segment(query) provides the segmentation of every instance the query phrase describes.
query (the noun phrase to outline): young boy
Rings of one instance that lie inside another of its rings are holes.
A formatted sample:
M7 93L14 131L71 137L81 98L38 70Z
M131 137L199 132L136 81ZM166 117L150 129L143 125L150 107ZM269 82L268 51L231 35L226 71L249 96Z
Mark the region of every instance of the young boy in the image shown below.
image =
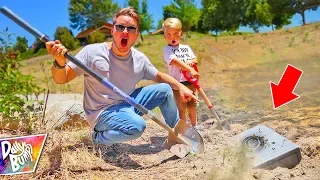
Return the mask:
M196 96L196 89L193 84L187 81L182 74L182 70L188 71L189 77L191 73L192 78L199 78L200 74L194 70L193 65L198 63L196 57L188 45L184 45L179 43L182 35L182 24L180 20L176 18L169 18L164 21L162 26L164 34L164 37L169 44L163 48L164 59L168 66L170 75L190 89ZM183 102L180 96L178 91L173 90L177 106L179 111L179 115L182 120L186 121L186 109L188 112L189 118L193 127L198 128L197 123L197 117L196 113L197 101L193 100L187 102Z

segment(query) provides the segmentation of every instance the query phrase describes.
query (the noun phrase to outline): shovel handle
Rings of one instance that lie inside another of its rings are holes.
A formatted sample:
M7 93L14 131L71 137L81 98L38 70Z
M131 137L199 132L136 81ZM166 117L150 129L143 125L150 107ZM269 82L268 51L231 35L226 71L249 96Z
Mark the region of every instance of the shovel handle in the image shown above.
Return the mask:
M217 120L218 122L218 126L219 126L221 130L222 128L222 124L220 119L216 112L214 111L213 106L209 99L206 95L202 88L201 87L198 81L198 78L194 78L188 77L187 72L183 70L182 69L182 73L187 80L195 86L205 103L214 116ZM198 69L196 64L193 64L193 68L198 72Z
M206 95L201 87L198 90L198 91L202 98L205 102L209 109L212 113L214 116L216 120L217 118L219 128L222 129L222 123L219 117L215 111L214 111L212 103L210 101Z
M204 101L210 110L213 106L209 99L206 95L201 87L198 89L198 91Z

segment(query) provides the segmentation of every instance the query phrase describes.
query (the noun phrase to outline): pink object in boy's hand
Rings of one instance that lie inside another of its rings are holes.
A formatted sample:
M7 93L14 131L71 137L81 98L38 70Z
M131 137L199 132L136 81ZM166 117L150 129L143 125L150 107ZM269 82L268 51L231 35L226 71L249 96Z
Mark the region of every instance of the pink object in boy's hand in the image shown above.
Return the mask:
M196 89L199 89L200 87L200 85L198 81L198 78L192 78L187 75L188 72L184 70L182 70L182 73L183 75L186 79L188 81L194 85ZM193 64L193 68L198 72L198 69L196 64Z

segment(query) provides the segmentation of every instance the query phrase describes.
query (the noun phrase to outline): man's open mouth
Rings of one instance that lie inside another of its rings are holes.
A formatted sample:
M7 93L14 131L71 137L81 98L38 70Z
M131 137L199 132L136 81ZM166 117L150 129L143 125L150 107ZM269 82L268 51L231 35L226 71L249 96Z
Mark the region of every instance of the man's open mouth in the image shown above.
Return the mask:
M126 38L122 38L121 41L121 45L122 47L126 47L128 42L128 39Z
M174 40L173 39L172 44L175 44L177 42Z

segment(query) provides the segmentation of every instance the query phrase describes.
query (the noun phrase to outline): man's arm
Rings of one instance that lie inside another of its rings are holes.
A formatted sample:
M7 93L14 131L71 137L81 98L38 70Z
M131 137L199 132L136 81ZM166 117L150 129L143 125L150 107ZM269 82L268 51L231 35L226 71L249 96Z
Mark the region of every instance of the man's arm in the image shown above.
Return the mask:
M75 71L67 65L66 64L66 60L65 56L64 56L67 51L67 49L60 43L61 42L57 40L55 41L50 41L46 43L46 48L49 54L54 58L56 62L58 67L52 66L51 71L52 69L52 77L56 84L63 84L68 82L75 78L77 75Z
M77 75L75 71L71 68L69 67L71 66L66 65L65 68L61 69L55 68L57 67L52 66L51 71L52 69L52 77L55 83L58 84L63 84L68 82L75 78Z
M158 75L152 80L159 83L167 83L173 88L171 89L179 90L180 92L180 96L182 97L183 101L188 101L192 99L196 99L194 100L199 101L196 97L196 96L193 95L192 91L185 86L169 75L161 72L160 71L156 74Z

